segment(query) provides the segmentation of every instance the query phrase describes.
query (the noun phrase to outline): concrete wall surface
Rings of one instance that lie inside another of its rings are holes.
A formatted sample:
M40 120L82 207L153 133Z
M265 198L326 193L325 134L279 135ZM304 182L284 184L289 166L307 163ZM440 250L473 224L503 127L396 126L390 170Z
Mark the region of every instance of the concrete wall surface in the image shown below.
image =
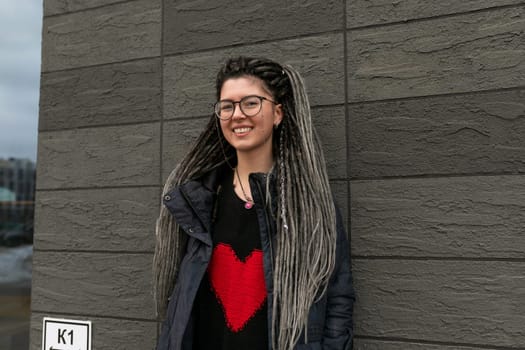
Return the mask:
M205 125L214 101L214 77L222 61L232 55L261 55L296 66L306 79L316 125L322 139L333 189L351 232L354 279L358 301L355 307L355 350L498 350L525 349L525 61L525 3L521 0L432 1L426 0L369 1L365 0L217 1L163 0L44 0L44 10L32 302L31 350L41 349L43 316L93 321L93 350L154 349L159 327L153 305L151 268L154 246L154 224L158 213L163 182Z

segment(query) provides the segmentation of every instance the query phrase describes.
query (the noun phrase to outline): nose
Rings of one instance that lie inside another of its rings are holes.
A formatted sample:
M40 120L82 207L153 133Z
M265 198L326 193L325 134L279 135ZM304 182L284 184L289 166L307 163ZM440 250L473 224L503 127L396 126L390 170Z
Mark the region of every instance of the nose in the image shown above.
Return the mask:
M248 117L243 113L243 112L241 108L240 102L234 102L234 109L232 117L233 120L238 119L244 119Z

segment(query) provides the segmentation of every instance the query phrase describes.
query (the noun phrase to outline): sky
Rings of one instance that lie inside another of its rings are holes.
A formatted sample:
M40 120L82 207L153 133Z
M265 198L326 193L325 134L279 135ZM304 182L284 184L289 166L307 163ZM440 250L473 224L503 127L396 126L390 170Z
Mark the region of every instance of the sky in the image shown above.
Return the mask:
M40 73L41 60L42 12L42 0L0 0L0 158L6 158L10 157L36 159L37 145L38 111Z

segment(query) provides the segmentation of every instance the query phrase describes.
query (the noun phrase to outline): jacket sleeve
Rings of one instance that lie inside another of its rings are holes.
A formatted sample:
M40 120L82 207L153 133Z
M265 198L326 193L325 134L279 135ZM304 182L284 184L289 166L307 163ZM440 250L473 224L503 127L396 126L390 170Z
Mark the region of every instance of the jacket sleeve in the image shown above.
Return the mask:
M323 349L328 350L350 350L353 346L353 306L355 299L355 295L352 282L352 277L350 251L350 245L343 225L341 216L336 207L337 218L336 265L327 290L327 300L325 325L323 339Z

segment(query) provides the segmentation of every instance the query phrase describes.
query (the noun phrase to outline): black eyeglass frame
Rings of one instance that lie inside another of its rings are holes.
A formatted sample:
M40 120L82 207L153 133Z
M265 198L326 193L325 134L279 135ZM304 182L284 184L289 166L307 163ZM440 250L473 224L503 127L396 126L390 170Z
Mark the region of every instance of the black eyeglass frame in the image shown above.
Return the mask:
M256 115L260 112L262 108L262 104L263 100L269 101L275 105L279 105L280 104L270 99L263 96L255 95L247 95L237 101L227 99L218 101L214 105L214 113L217 118L224 121L230 120L233 116L235 112L236 105L238 104L241 111L244 115L248 117L252 117ZM254 113L247 113L243 110L241 102L247 99L257 97L260 101L260 105L258 110ZM230 102L234 105L230 117L224 118L220 116L220 110L217 110L222 102Z

